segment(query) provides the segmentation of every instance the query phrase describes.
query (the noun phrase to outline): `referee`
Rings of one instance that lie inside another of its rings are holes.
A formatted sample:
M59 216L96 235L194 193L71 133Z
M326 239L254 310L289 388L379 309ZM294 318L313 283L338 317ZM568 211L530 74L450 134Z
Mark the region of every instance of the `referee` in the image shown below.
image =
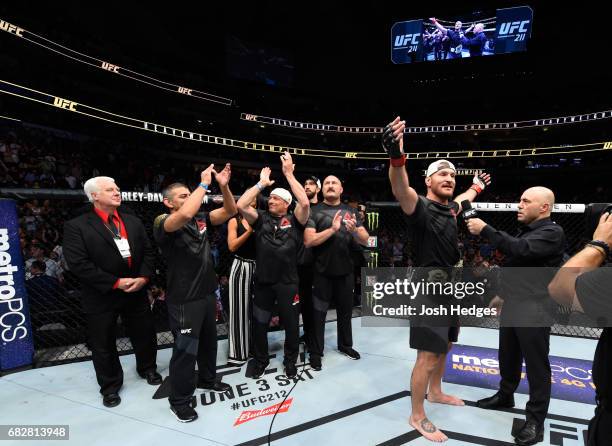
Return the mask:
M215 172L212 163L201 175L201 183L192 194L184 184L176 183L170 185L163 191L163 200L170 213L158 216L154 223L154 237L168 266L167 275L167 305L170 325L175 341L169 367L170 393L169 402L172 411L180 422L193 422L198 416L190 403L196 387L194 376L196 361L198 365L198 378L197 387L209 391L223 393L231 386L216 380L217 335L216 330L216 295L217 283L207 228L211 225L221 225L237 212L236 204L228 186L231 174L230 163L219 173ZM214 175L223 195L223 207L207 213L197 214Z
M520 445L529 445L543 441L544 423L549 407L551 392L551 370L549 358L550 326L553 322L547 310L548 297L547 286L552 276L551 267L557 267L562 264L566 242L563 228L550 219L555 199L552 190L542 187L533 187L523 192L518 207L517 221L523 225L517 235L512 236L489 225L477 218L469 219L467 223L469 232L474 235L480 235L490 241L493 246L505 255L503 265L502 276L501 300L496 295L492 306L502 307L499 338L499 362L501 379L499 390L494 396L477 401L478 407L489 409L514 407L514 393L520 382L523 358L525 362L529 387L529 400L526 405L526 421L520 430L514 434L516 443Z
M285 373L287 377L295 377L297 373L296 365L299 349L299 304L297 264L302 240L301 232L308 219L310 205L304 189L294 176L295 165L290 154L286 152L281 157L282 171L297 201L294 214L289 214L288 210L292 200L291 193L284 188L276 188L270 192L267 211L256 210L249 205L263 189L275 183L270 178L271 169L267 166L261 170L259 182L244 193L237 202L238 210L254 229L256 240L256 262L252 330L254 357L247 365L246 376L256 379L263 375L269 363L267 332L274 304L277 303L281 322L285 329L284 362Z
M458 243L457 214L461 212L460 202L467 200L471 202L490 182L489 174L475 175L471 188L453 200L456 170L451 162L444 160L432 162L427 170L425 182L427 187L427 196L421 196L410 186L405 166L405 155L403 151L403 135L406 123L398 117L386 127L383 136L383 146L390 157L389 177L393 193L407 217L409 229L412 234L415 266L420 267L452 267L460 261ZM441 384L446 362L446 355L458 338L459 327L431 327L410 325L410 347L417 350L417 358L411 378L411 391L412 413L408 422L428 440L438 442L446 441L447 437L427 418L424 409L424 401L426 393L428 402L463 406L463 401L453 396L447 395L442 392Z

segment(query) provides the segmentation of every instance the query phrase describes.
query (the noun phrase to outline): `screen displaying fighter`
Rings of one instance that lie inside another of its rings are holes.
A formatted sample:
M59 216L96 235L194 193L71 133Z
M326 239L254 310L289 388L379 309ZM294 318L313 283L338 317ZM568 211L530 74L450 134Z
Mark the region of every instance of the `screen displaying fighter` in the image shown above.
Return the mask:
M530 38L533 19L533 10L527 6L485 11L477 11L459 16L439 18L433 17L394 23L391 32L391 58L394 64L469 58L525 51Z

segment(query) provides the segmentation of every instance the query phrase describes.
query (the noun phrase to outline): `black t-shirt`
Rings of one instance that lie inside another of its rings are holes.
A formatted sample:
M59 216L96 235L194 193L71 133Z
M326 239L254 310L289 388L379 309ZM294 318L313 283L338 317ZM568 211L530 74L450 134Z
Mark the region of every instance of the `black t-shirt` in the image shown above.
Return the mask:
M465 39L465 43L469 50L471 57L475 57L482 56L483 50L487 39L484 33L480 32L472 37Z
M303 245L302 233L304 228L293 214L280 217L274 216L267 211L257 210L259 217L253 226L256 238L256 265L255 280L261 284L273 284L277 283L292 284L298 284L297 266L299 258L300 245Z
M211 225L208 213L201 213L176 232L165 232L164 223L169 214L164 214L157 217L154 222L154 237L167 264L167 303L176 304L202 299L217 290L217 283L213 260L207 233Z
M411 216L406 216L409 228L409 232L412 243L414 265L420 267L438 266L451 267L457 264L460 258L460 254L458 246L458 238L457 215L459 208L458 202L450 201L448 205L443 205L420 195L414 212Z
M354 267L352 256L352 251L354 247L353 235L347 231L343 222L340 230L334 234L322 244L313 248L315 259L315 270L319 273L331 276L341 276L353 273ZM356 213L355 209L345 204L331 205L325 203L321 203L311 210L311 214L306 227L315 229L317 233L326 230L332 226L334 216L339 209L343 219L356 219L356 227L363 226L362 221Z
M607 399L609 401L612 397L612 327L612 297L611 293L612 285L612 268L603 267L580 275L576 281L576 294L585 314L605 327L598 342L593 363L592 374L598 397Z
M300 251L299 258L299 265L309 268L314 264L314 248L307 248L302 244ZM311 204L310 209L311 214L316 207L319 203L315 204Z
M448 29L447 31L447 35L449 38L450 43L451 47L456 47L462 44L462 42L461 38L462 32L455 31L454 29Z

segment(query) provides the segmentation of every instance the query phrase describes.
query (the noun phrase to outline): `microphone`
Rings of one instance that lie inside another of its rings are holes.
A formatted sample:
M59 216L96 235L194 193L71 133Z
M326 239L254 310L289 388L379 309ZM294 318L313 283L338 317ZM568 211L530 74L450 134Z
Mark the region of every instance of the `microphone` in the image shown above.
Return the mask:
M462 218L466 221L473 218L478 218L478 213L476 209L471 207L471 203L469 200L465 200L461 202L462 212Z

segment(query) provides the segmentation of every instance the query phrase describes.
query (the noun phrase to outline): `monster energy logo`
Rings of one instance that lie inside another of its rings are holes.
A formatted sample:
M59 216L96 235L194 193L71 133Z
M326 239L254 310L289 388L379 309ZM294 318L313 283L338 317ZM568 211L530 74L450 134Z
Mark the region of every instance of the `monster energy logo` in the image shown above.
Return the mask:
M370 309L373 307L375 300L373 296L373 291L366 291L365 294L366 306L369 310Z
M377 212L368 212L367 214L368 228L369 230L373 231L378 229L379 223L379 213Z
M378 252L370 252L370 257L368 261L368 268L377 268L378 264Z

